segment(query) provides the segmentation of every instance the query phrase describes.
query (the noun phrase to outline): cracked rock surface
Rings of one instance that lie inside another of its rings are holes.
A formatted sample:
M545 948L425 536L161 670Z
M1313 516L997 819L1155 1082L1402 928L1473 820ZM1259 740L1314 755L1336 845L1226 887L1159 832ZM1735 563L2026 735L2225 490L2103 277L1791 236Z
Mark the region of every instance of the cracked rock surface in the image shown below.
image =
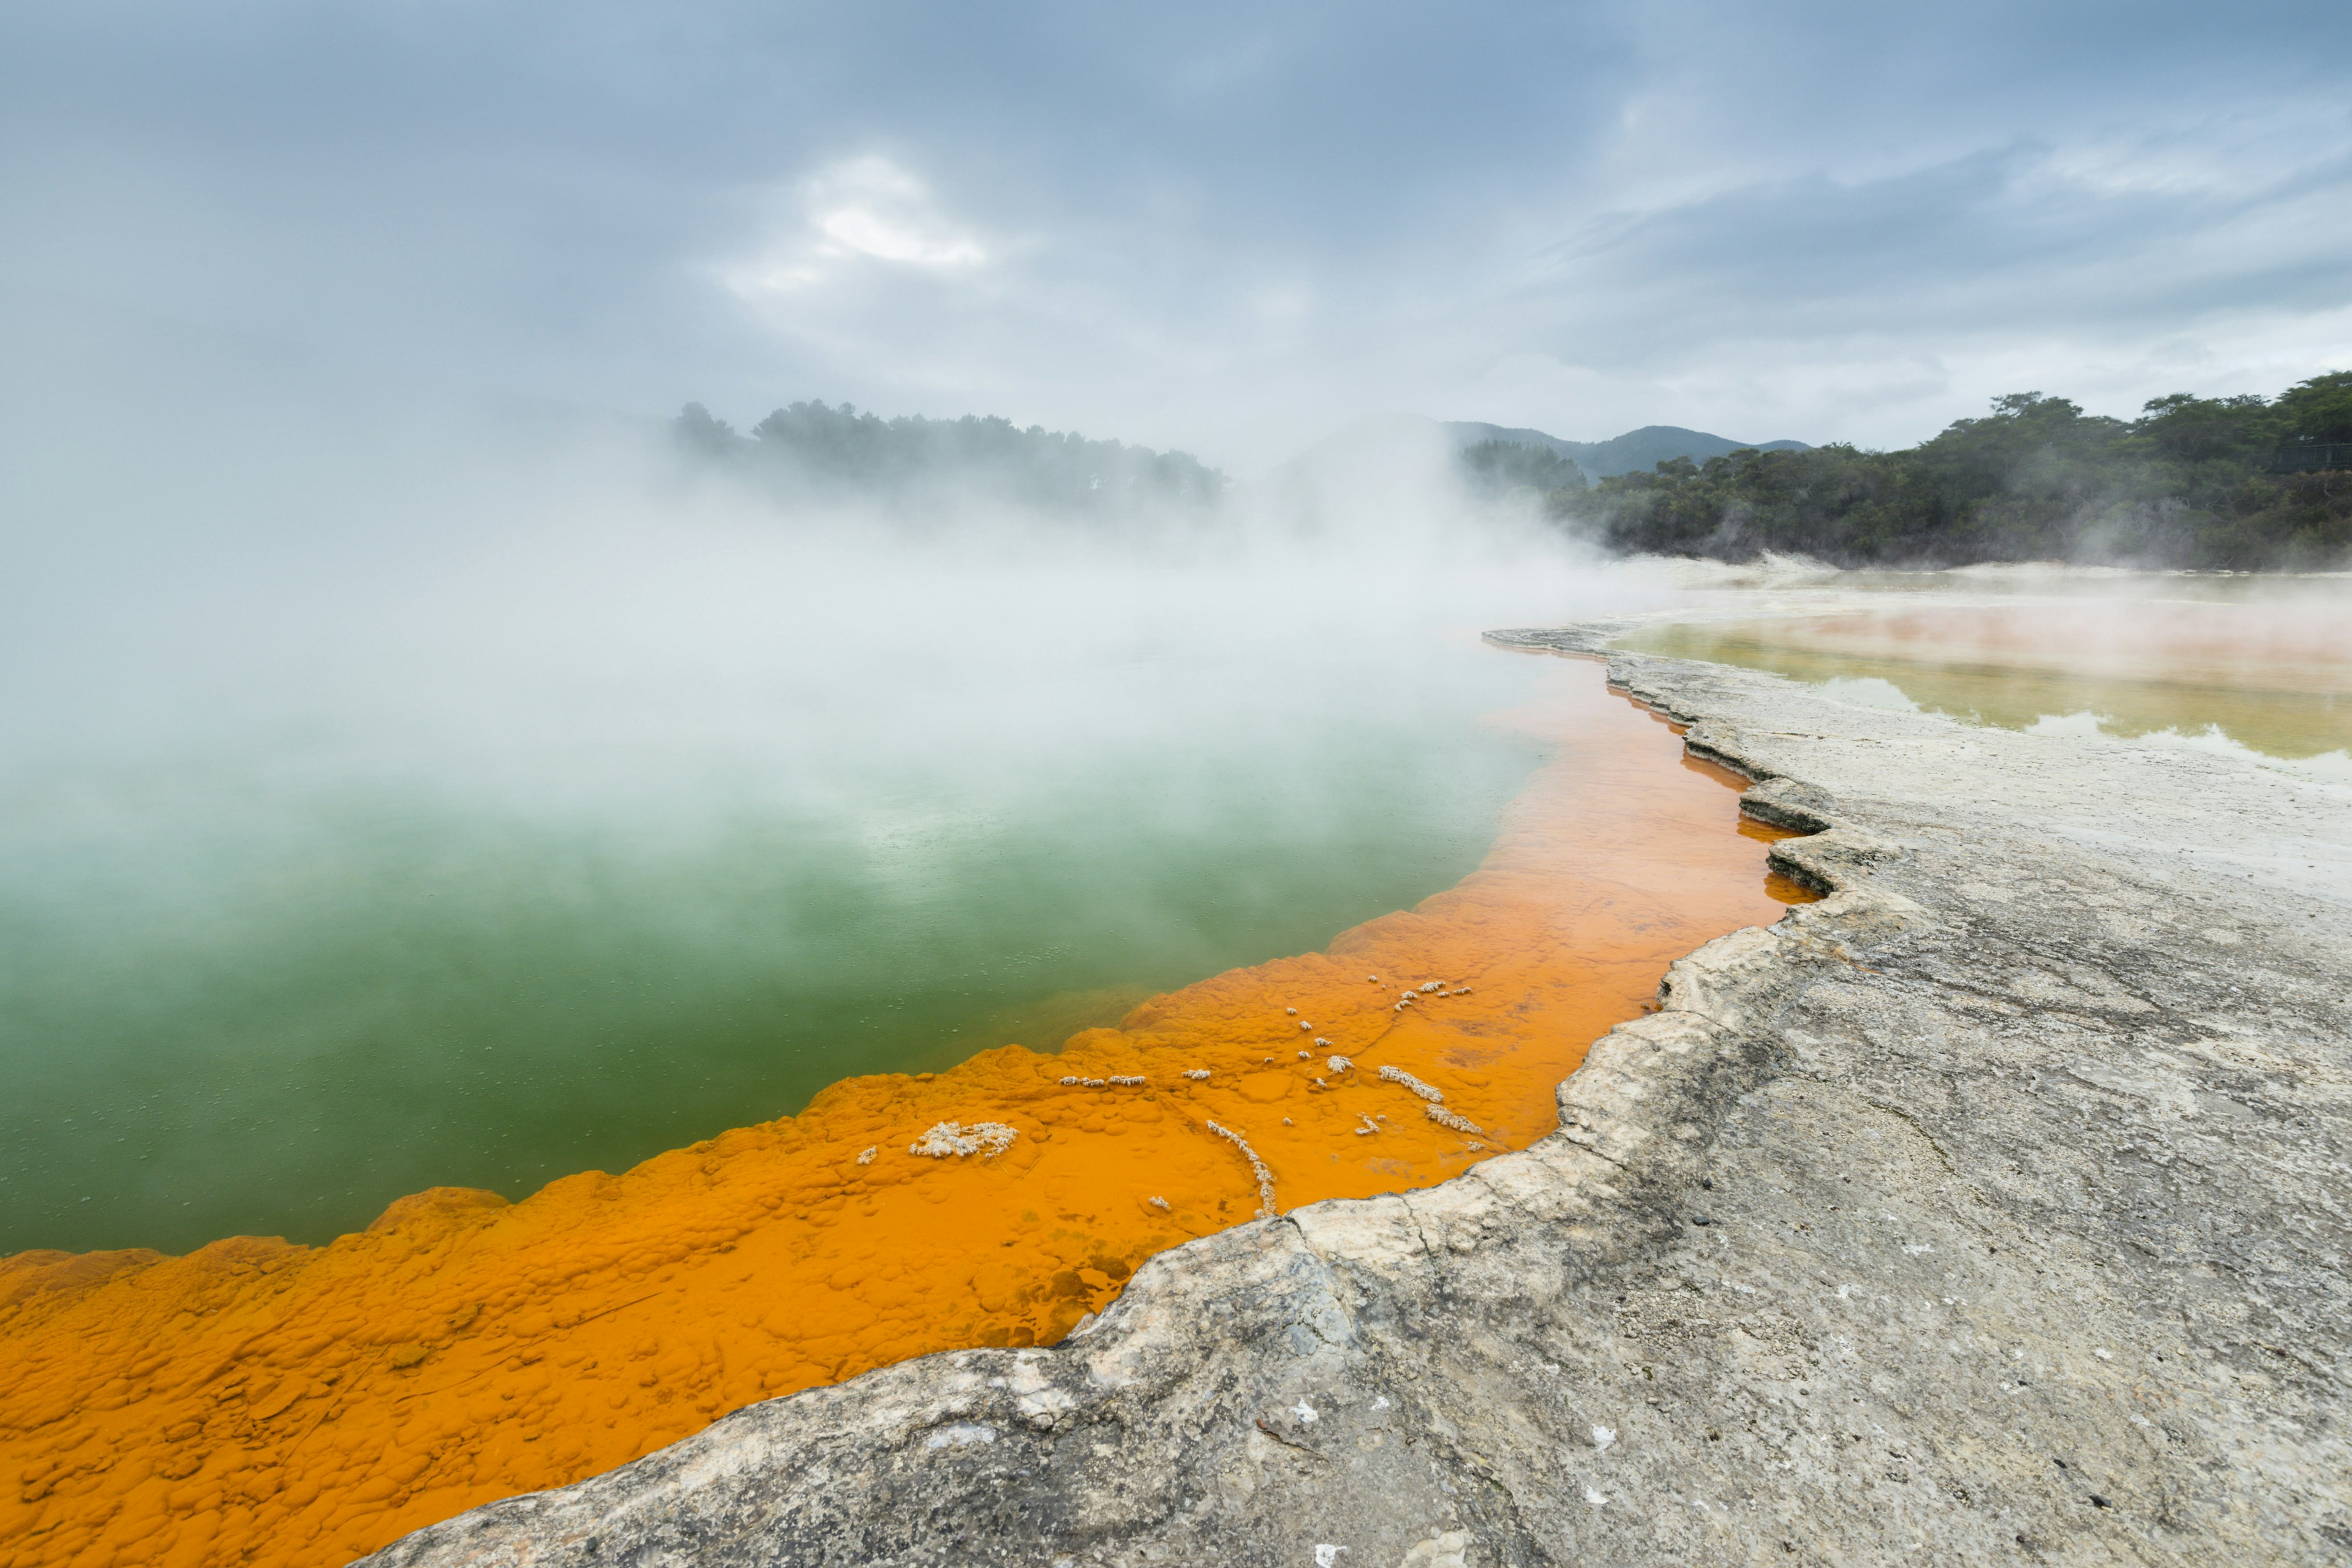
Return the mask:
M1776 676L1620 655L1612 679L1692 726L1688 745L1759 779L1746 809L1812 836L1775 846L1775 861L1833 896L1712 943L1672 967L1656 1013L1612 1031L1560 1089L1561 1131L1433 1189L1319 1205L1196 1242L1150 1262L1105 1317L1058 1348L938 1355L739 1412L688 1440L586 1483L490 1505L403 1540L368 1561L383 1564L1317 1564L1323 1568L1475 1568L1536 1563L2304 1563L2352 1560L2352 1454L2346 1433L2352 1131L2352 795L2223 759L1995 731L1826 701ZM1599 648L1610 626L1493 635L1497 643L1571 653Z

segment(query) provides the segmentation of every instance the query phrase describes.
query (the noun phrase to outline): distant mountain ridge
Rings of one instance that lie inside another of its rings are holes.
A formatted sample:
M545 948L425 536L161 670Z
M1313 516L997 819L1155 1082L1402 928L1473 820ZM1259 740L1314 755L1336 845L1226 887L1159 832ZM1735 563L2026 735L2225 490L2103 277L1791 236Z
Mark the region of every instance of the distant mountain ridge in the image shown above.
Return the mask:
M1599 479L1624 473L1651 471L1658 462L1684 457L1698 462L1742 449L1801 451L1812 449L1809 444L1787 439L1756 443L1739 442L1708 433L1668 426L1643 426L1602 442L1576 442L1528 427L1505 427L1480 422L1453 421L1441 426L1460 450L1488 441L1500 441L1549 450L1574 462L1589 478Z

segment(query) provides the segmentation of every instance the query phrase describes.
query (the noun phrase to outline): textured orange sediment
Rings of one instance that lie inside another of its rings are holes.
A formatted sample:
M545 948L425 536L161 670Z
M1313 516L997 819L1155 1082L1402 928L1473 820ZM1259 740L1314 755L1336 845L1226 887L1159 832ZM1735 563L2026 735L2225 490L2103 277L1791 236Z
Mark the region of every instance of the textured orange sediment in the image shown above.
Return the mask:
M1555 1127L1554 1089L1601 1032L1640 1011L1669 961L1717 933L1777 917L1759 831L1738 824L1728 777L1682 759L1665 726L1601 689L1595 670L1561 667L1542 700L1506 718L1560 747L1510 807L1484 866L1452 890L1344 933L1326 951L1224 973L1140 1005L1117 1028L1087 1031L1055 1056L1006 1047L936 1075L871 1077L835 1085L797 1116L731 1131L614 1176L592 1172L557 1181L519 1205L480 1191L438 1189L398 1201L367 1231L319 1248L233 1237L188 1256L21 1254L0 1264L0 1560L17 1564L338 1563L480 1501L585 1478L676 1440L734 1408L940 1349L1054 1342L1111 1299L1147 1256L1252 1216L1261 1202L1248 1158L1210 1121L1241 1136L1269 1171L1278 1207L1425 1185ZM1001 1153L926 1158L909 1148L940 1121L1003 1123L1016 1134ZM1443 1093L1449 1126L1381 1067L1396 1067Z

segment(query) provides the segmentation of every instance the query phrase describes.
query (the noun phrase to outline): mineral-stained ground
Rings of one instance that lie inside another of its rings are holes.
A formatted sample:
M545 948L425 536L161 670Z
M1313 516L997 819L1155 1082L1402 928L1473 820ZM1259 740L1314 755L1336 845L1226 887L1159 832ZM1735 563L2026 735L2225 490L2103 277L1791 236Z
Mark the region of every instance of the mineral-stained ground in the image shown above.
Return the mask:
M1604 689L1597 667L1559 665L1550 693L1507 720L1556 751L1509 810L1483 868L1452 890L1344 934L1328 950L1230 973L1144 1004L1117 1029L1089 1030L1056 1056L1007 1047L936 1075L872 1077L836 1085L798 1116L729 1132L617 1175L586 1172L513 1205L493 1194L444 1188L399 1201L368 1231L319 1248L236 1237L187 1256L22 1254L0 1263L0 1553L13 1568L331 1566L484 1501L581 1480L683 1439L730 1411L941 1350L1052 1344L1113 1300L1150 1256L1274 1209L1424 1186L1553 1132L1553 1089L1610 1025L1638 1016L1668 962L1712 936L1779 915L1764 860L1773 827L1742 833L1731 774L1682 759L1668 725Z
M1108 1312L1059 1345L940 1354L738 1411L690 1438L584 1484L487 1506L399 1542L376 1560L388 1564L1290 1564L1374 1568L1550 1563L2307 1563L2352 1559L2347 1415L2347 1055L2352 1055L2352 795L2221 759L1837 706L1772 676L1621 657L1613 678L1694 725L1688 744L1752 774L1751 814L1809 832L1772 854L1834 896L1707 944L1669 971L1658 1012L1616 1026L1559 1087L1557 1131L1422 1191L1316 1203L1193 1241L1146 1262ZM1599 626L1496 639L1571 650L1599 647Z

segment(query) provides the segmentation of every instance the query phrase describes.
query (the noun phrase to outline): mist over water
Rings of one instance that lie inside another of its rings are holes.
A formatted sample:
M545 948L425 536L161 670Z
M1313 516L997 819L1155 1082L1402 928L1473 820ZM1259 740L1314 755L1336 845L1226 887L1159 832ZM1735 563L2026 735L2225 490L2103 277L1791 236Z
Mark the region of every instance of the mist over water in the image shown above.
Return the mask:
M1475 866L1534 753L1479 717L1515 701L1536 671L1476 642L1483 627L1662 600L1671 590L1464 502L1428 452L1263 488L1213 523L1103 533L982 507L924 513L784 508L683 465L655 426L542 420L309 444L278 468L216 451L215 473L52 485L16 553L0 808L0 1247L192 1246L238 1231L321 1241L427 1184L486 1185L511 1195L785 1112L845 1074L936 1068L1007 1040L1046 1048L1159 989L1293 951L1446 887Z
M31 416L0 488L0 1247L189 1247L234 1232L325 1240L425 1185L483 1185L510 1195L796 1110L824 1085L857 1072L929 1070L1008 1041L1046 1049L1159 990L1292 952L1447 887L1475 866L1535 754L1486 716L1518 700L1541 668L1479 645L1481 629L1682 605L1770 610L1825 593L1906 605L1999 584L1599 561L1526 512L1466 496L1426 422L1373 422L1239 489L1218 511L1088 523L939 489L885 504L786 490L688 460L661 422L541 410L450 420L331 399L203 403L154 396L106 444L47 439ZM1658 649L1751 660L1806 679L1898 678L1897 698L2022 724L2099 704L2051 680L2163 640L2135 604L2179 582L2020 583L2011 597L2105 597L2101 616L2043 615L2041 650L1948 690L1923 686L1922 647L1811 646L1750 657L1722 634L1673 634ZM2189 650L2228 675L2197 689L2209 709L2279 674L2273 648ZM2339 584L2302 584L2295 622L2340 675ZM2268 680L2267 708L2340 721L2342 698Z

